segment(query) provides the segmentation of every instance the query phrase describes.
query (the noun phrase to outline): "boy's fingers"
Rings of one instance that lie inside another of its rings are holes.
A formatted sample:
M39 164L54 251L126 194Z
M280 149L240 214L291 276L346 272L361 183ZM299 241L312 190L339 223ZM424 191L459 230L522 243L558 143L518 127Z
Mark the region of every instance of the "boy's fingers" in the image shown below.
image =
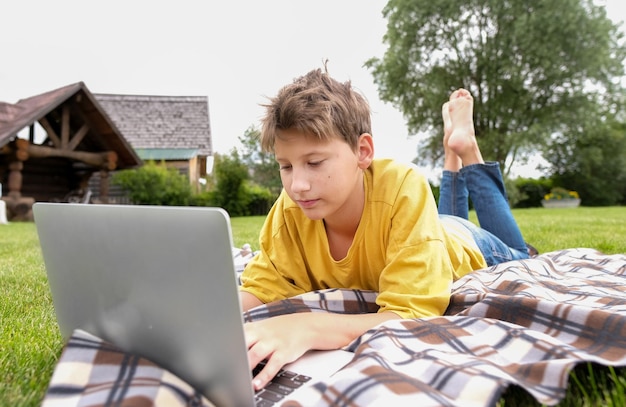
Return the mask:
M284 365L285 364L278 360L280 358L272 356L268 358L264 368L253 378L253 386L255 391L259 390L266 386L269 381L273 379Z

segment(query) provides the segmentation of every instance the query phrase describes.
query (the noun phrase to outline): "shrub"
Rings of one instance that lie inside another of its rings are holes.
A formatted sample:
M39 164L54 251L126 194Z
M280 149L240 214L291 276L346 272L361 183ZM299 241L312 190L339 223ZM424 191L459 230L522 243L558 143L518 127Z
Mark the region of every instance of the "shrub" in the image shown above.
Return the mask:
M192 195L190 202L190 206L216 206L216 200L214 191L203 191L196 194Z
M267 215L270 209L277 197L271 192L269 188L263 187L253 184L246 183L246 193L248 196L248 205L247 209L248 215Z
M192 192L190 184L186 176L181 174L174 168L169 168L163 163L157 164L153 161L149 161L138 169L124 170L114 174L111 181L114 185L118 185L128 194L130 199L134 204L153 205L171 205L185 206L190 203Z
M270 189L253 184L246 181L241 186L237 199L226 201L217 189L206 191L193 195L190 201L190 205L195 206L216 206L224 208L231 216L246 216L267 215L277 196L271 193Z
M231 217L247 215L248 196L245 190L244 182L249 179L248 168L241 160L236 150L232 150L230 155L215 155L214 168L213 166L214 187L212 191L212 197L211 201L213 206L221 207L228 212Z
M515 188L519 191L520 199L515 203L514 207L518 208L541 207L541 201L550 190L552 187L552 182L550 179L542 178L538 179L522 178L517 178L514 182Z

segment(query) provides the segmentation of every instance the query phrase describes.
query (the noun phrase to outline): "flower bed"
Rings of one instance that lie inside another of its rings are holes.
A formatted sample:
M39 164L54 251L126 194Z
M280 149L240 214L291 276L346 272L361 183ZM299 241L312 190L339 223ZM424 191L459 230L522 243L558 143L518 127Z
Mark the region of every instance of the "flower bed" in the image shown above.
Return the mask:
M581 201L576 191L570 191L560 187L554 187L549 194L545 195L544 199L541 202L543 207L548 208L563 208L578 207Z

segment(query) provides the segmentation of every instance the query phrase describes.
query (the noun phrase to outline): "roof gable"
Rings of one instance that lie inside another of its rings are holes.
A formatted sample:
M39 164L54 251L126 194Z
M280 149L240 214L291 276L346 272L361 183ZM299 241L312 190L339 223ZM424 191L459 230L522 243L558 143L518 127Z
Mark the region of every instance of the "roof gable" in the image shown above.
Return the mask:
M70 126L75 132L82 124L87 124L88 130L86 135L76 147L77 150L92 151L114 151L118 157L118 168L124 168L133 167L141 164L141 160L82 81L52 91L20 100L16 104L0 103L0 147L4 146L13 140L21 130L35 123L44 119L53 124L58 123L62 115L61 110L70 109Z
M24 128L44 117L51 111L57 107L77 92L85 85L81 82L70 85L51 91L24 99L19 100L16 104L0 103L0 144L3 145L15 137L16 134Z

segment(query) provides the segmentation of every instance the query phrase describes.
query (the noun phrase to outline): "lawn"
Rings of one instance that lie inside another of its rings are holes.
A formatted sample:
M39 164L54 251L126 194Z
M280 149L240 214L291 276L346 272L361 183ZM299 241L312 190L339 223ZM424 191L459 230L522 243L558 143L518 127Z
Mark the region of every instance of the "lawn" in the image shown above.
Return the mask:
M36 406L40 404L56 362L62 348L62 342L58 331L34 223L11 223L7 225L0 225L0 322L0 406ZM553 209L535 208L512 211L527 241L543 252L576 247L595 248L607 254L626 253L626 207L590 208L581 207L573 209ZM567 397L560 406L625 405L624 391L626 387L625 370L604 368L588 365L580 365L571 378ZM231 219L235 246L240 246L249 242L254 250L258 248L257 236L264 217L246 217ZM522 406L533 405L533 400L521 390L513 388L506 392L500 404L504 406Z

